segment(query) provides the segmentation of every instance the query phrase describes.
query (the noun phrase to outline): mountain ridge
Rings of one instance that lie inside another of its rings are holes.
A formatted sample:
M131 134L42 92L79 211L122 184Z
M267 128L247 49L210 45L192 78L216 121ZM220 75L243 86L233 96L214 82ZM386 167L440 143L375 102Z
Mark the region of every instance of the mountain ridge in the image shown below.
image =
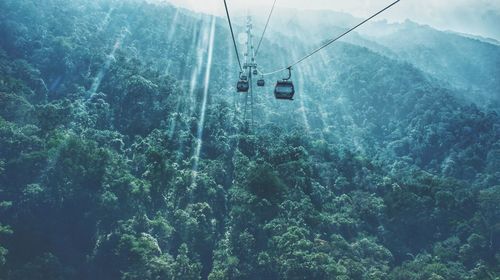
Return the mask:
M361 36L338 43L292 71L297 91L296 101L283 103L273 99L272 86L282 73L269 77L267 87L255 91L253 111L245 104L245 95L234 92L239 73L227 24L222 18L176 10L172 6L145 5L138 1L128 1L116 6L112 2L50 0L42 7L34 0L8 0L0 2L0 37L0 65L0 277L7 279L254 279L487 279L499 274L498 201L500 197L500 121L497 113L460 96L456 89L394 53L379 53L392 48L373 45ZM265 39L259 64L268 69L308 51L312 43L296 34L279 34L280 41Z

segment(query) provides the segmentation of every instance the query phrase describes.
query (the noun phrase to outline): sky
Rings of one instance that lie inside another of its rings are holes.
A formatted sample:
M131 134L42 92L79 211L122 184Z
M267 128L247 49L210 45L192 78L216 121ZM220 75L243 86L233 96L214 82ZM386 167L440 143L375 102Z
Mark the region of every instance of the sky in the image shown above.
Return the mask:
M380 19L385 19L391 22L401 22L407 19L423 24L427 24L442 30L449 30L492 38L500 40L500 0L402 0L394 7L378 17ZM277 0L277 7L283 7L300 9L331 10L345 12L360 17L367 17L393 2L393 0L301 0ZM190 9L195 11L219 15L224 15L223 0L159 0L170 2L175 5ZM270 8L274 0L227 0L230 10L236 13L258 7L266 14Z

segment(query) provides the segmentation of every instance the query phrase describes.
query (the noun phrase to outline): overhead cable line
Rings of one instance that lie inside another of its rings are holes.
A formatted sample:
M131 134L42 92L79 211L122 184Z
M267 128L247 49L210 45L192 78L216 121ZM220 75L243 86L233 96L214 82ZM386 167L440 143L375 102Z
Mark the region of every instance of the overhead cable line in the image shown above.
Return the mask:
M264 29L258 44L255 54L255 56L257 56L259 52L262 42L266 32L272 16L273 12L274 11L277 0L274 0L274 2L272 6L271 10L267 19L267 21Z
M237 46L231 21L230 16L227 5L226 0L224 0L225 9L229 25L232 37L232 40L234 45L235 51L237 58L240 70L240 72L243 72L243 68L241 62Z
M323 45L297 61L283 68L267 73L263 74L263 76L266 76L281 72L287 70L289 70L294 66L302 62L330 45L356 29L359 27L372 19L398 3L401 0L397 0L391 4L375 14L371 16L355 26L343 33L337 37L328 41L328 42Z

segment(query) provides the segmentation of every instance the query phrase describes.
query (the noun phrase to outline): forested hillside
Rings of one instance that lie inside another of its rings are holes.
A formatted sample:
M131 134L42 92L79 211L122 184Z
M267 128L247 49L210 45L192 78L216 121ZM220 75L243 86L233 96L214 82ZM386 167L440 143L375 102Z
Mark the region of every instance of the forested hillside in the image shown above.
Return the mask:
M494 96L498 97L499 46L433 30L427 47L414 47L410 41L395 42L391 36L374 38L356 34L353 39L337 44L303 66L293 70L298 93L294 102L275 101L272 93L274 81L256 92L254 112L245 109L244 96L236 94L237 67L225 19L140 1L82 0L1 0L0 5L0 225L0 279L213 279L392 279L396 280L459 279L500 279L500 118ZM308 51L312 45L294 34L276 32L264 41L260 62L268 70ZM420 34L426 28L407 23L405 35ZM443 41L456 46L452 51L434 51ZM464 62L462 50L478 54ZM471 75L456 66L473 66ZM329 31L344 30L342 24ZM456 59L457 65L444 63Z
M429 74L448 87L455 88L454 94L492 110L500 109L500 82L498 78L498 66L500 62L500 52L499 43L492 39L481 38L436 30L431 27L407 20L401 23L388 23L384 21L370 22L343 40L350 43L365 47L382 55L411 63L415 67L424 72ZM317 43L336 34L340 34L363 20L344 13L326 11L282 9L275 12L280 16L274 19L270 29L278 33L284 33L300 41L302 45L311 45L309 49L316 47Z

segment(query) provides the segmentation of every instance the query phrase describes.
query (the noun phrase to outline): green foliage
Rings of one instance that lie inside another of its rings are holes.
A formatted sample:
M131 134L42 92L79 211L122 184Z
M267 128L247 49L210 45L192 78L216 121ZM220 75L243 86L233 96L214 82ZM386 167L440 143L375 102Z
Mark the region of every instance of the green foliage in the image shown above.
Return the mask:
M70 120L70 112L69 101L65 99L65 101L43 105L39 105L36 109L36 113L37 125L39 127L44 131L49 131L68 124Z
M272 241L273 254L277 257L275 260L278 267L279 274L281 279L330 279L334 278L337 272L337 268L329 255L322 252L318 252L313 249L313 242L310 238L310 234L306 229L295 226L290 226L284 234L273 237Z
M174 279L188 280L201 279L200 275L201 271L200 264L195 262L194 264L188 255L188 249L186 244L182 244L179 249L178 254L176 258L176 262L173 269L174 269L173 278Z
M29 119L29 117L32 112L33 108L31 105L24 97L12 94L9 94L0 92L0 103L2 106L0 109L0 117L4 118L4 120L13 122L22 123L27 119Z
M92 268L97 278L102 279L118 278L121 279L172 279L175 272L175 262L171 255L164 251L168 249L168 241L172 232L172 228L161 217L151 220L146 217L138 217L122 222L108 236L102 236L93 252L92 261Z
M273 170L272 166L268 164L264 165L259 165L255 167L250 169L249 173L247 176L248 183L247 184L249 191L257 196L257 197L274 201L279 200L281 195L285 188L285 185Z
M2 247L3 243L0 243L0 270L5 265L6 261L6 257L8 253L8 251L6 248ZM10 226L6 226L1 223L0 224L0 238L4 237L5 235L9 235L13 234L13 232ZM12 206L12 202L2 201L0 203L0 213L2 213ZM1 238L0 241L2 240Z
M360 46L343 42L323 54L336 63L324 63L323 58L313 62L328 68L326 72L298 67L296 73L300 78L300 101L278 104L259 91L255 97L252 125L245 119L239 96L232 96L233 66L227 47L228 30L220 19L215 19L214 50L206 106L202 106L204 90L202 81L208 68L197 61L206 61L211 18L168 6L131 1L46 0L43 5L33 0L0 0L0 198L0 279L344 279L495 279L500 273L500 207L500 119L492 102L489 110L461 99L457 84L445 85L420 69L439 69L441 61L433 54L425 65L415 60L430 47L408 49L404 40L392 55L367 39ZM266 68L301 50L301 38L284 37L261 57ZM459 68L443 74L445 79L482 83L484 73L465 77ZM453 52L439 55L446 61L463 52L455 48L463 40L447 33ZM498 56L498 49L467 41L467 47ZM491 77L481 90L496 89L495 80ZM477 55L478 65L484 61L484 55Z
M426 279L468 279L467 273L464 268L460 263L455 263L451 262L447 263L443 263L438 259L426 254L418 255L414 260L407 262L400 268L396 268L391 275L391 279L409 279L413 280Z
M32 261L25 264L19 269L15 271L14 270L10 276L9 274L9 279L36 280L51 279L58 280L67 279L67 277L73 277L72 273L66 270L57 257L50 253L45 253L45 254L38 256Z

